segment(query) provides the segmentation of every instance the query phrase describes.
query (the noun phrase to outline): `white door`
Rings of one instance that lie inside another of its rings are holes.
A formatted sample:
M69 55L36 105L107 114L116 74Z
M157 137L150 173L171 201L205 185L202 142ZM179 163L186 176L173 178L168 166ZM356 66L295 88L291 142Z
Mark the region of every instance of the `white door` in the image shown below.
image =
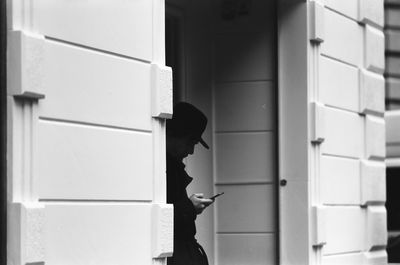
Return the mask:
M164 66L164 0L89 0L83 1L44 0L40 1L9 1L8 113L9 119L9 215L8 222L9 264L43 263L48 264L108 264L164 264L166 256L172 252L172 207L165 205L165 119L171 115L171 71Z

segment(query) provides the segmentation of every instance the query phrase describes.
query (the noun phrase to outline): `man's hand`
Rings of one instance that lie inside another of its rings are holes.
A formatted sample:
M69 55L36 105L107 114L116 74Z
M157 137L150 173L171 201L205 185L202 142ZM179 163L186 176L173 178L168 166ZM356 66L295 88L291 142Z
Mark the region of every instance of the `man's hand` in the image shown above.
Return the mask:
M203 198L204 195L201 193L195 193L197 194L192 194L190 197L190 199L192 203L193 204L197 214L201 214L206 207L207 207L214 202L214 200L208 199Z

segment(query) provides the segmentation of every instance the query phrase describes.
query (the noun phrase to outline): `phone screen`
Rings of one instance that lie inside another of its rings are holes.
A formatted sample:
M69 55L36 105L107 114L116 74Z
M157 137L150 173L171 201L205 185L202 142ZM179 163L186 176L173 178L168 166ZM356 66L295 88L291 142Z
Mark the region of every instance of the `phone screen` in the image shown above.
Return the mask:
M209 199L213 199L212 200L224 194L224 192L220 192L222 193L219 193L209 198Z

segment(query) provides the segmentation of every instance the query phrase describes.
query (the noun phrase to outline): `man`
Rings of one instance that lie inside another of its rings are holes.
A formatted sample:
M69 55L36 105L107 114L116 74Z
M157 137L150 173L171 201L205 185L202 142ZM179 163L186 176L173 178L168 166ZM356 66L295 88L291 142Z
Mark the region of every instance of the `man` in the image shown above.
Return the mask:
M213 200L203 198L203 194L192 194L189 198L185 189L193 179L185 172L185 166L182 161L186 157L193 154L195 145L201 143L205 148L209 149L209 147L201 137L207 125L207 118L201 111L189 103L182 102L174 105L173 115L172 119L167 121L167 138L166 142L167 158L167 202L174 204L174 252L173 257L168 258L168 265L208 265L207 257L203 249L197 242L195 238L196 231L195 222L196 216L202 213L206 207L213 203Z

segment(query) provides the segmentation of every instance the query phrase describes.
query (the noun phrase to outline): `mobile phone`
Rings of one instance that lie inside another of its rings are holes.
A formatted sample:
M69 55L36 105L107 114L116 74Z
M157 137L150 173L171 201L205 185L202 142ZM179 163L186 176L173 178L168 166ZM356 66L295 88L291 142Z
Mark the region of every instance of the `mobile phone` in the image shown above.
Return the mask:
M224 194L224 192L220 192L222 193L219 193L209 198L209 199L213 200L218 197Z

